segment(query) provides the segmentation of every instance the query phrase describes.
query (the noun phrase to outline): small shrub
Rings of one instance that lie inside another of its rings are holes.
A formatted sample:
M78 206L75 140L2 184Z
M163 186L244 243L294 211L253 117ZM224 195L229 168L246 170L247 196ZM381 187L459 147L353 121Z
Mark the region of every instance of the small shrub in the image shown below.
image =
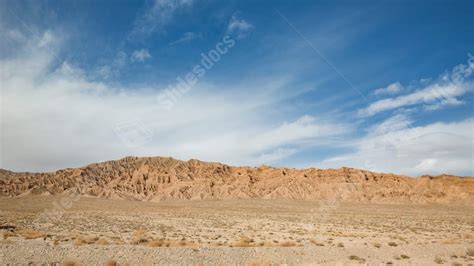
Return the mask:
M342 247L340 248L344 247L343 243L338 243L337 247Z
M473 257L474 257L474 248L468 248L467 253L466 251L466 256Z
M238 242L233 246L238 247L248 247L253 245L251 243L255 242L254 241L254 240L248 237L244 236L242 236Z
M104 264L104 266L117 266L118 264L115 260L111 259L107 260Z
M79 263L75 261L70 259L67 259L63 261L61 265L64 266L77 266L81 265Z
M5 231L7 232L3 232L3 239L8 239L6 238L18 236L15 232Z
M152 240L148 242L147 246L152 247L160 247L164 245L162 244L164 244L162 240Z
M320 246L324 246L324 244L316 241L314 240L310 240L310 241L313 245Z
M18 234L19 234L25 238L26 239L32 239L41 238L45 236L45 234L32 229L26 228L28 229L24 229L18 230Z
M283 242L279 245L282 247L293 247L297 245L295 242L290 241L287 241Z
M72 243L75 246L80 246L86 244L86 241L83 239L79 237L77 238L75 238Z
M438 264L443 264L444 262L444 261L441 257L437 256L436 258L435 256L434 262Z
M402 254L402 255L399 256L403 259L407 259L411 258L407 255Z
M393 247L398 246L398 244L394 242L390 242L389 241L388 246L392 246Z
M107 240L103 238L99 238L101 239L97 240L96 244L103 245L108 245L109 244Z
M365 262L365 259L355 255L352 255L348 257L350 260L356 260L360 262Z
M381 244L379 243L374 243L373 246L377 248L380 248L381 246Z

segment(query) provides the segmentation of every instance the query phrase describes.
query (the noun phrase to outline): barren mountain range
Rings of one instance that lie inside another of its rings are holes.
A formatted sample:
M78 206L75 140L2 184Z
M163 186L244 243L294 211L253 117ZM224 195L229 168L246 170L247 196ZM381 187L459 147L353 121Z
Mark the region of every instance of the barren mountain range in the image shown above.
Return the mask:
M192 200L209 199L247 199L251 198L272 199L296 199L307 200L330 199L363 202L388 202L440 203L457 202L468 204L474 203L474 178L447 175L435 176L422 176L415 178L400 175L379 173L350 168L328 169L309 168L305 169L277 168L267 166L253 167L234 167L219 163L204 162L197 160L182 161L167 157L127 157L119 160L97 163L79 168L71 168L45 173L17 173L0 169L0 196L45 195L67 193L78 193L85 196L120 199L130 199L146 201L154 201L174 199Z

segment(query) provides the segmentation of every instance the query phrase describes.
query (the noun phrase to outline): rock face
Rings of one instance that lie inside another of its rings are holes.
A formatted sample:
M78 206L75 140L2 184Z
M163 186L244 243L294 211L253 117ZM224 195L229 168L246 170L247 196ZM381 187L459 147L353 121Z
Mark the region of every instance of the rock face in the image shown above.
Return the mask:
M173 199L197 200L202 199L246 199L250 198L273 199L300 199L304 200L323 199L332 199L349 201L390 203L394 202L439 203L458 202L468 204L474 203L474 178L443 175L435 177L425 176L414 178L399 175L378 173L351 168L329 169L325 170L315 168L301 169L275 168L266 166L256 167L232 167L224 164L203 162L198 160L183 161L165 157L127 157L120 160L92 164L81 168L66 169L48 173L16 173L0 169L0 196L21 196L33 194L57 194L73 192L96 197L153 201Z

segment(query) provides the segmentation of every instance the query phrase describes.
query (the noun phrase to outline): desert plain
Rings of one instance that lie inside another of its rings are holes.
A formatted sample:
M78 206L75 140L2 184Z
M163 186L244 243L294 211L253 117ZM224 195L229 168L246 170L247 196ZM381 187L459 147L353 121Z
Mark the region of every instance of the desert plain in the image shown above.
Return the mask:
M115 200L85 197L72 201L73 205L52 216L49 222L41 222L41 213L55 204L67 203L66 196L30 196L19 198L2 198L0 202L2 231L3 237L0 241L0 260L3 265L60 265L64 264L91 265L167 265L355 265L359 264L378 265L472 265L474 261L474 207L453 205L404 205L361 203L343 203L332 201L266 200L187 201L147 202Z
M439 176L414 178L347 168L327 170L315 169L288 169L265 167L253 168L231 167L221 164L196 161L181 161L168 158L130 158L48 173L15 173L3 170L0 174L0 265L474 265L474 214L472 177Z

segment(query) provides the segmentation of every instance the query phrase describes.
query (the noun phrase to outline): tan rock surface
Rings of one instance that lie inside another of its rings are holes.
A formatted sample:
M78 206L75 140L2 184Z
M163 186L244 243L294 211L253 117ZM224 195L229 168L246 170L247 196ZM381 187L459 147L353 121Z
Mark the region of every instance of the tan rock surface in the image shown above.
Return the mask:
M79 168L70 168L48 173L16 173L0 169L0 196L52 195L76 191L83 195L105 198L124 199L132 199L146 201L156 201L174 199L196 200L201 199L303 199L307 200L324 199L336 199L346 201L391 203L396 202L433 203L461 202L466 204L474 202L474 178L445 175L433 177L425 176L414 178L399 175L379 173L350 168L330 169L325 170L314 168L303 169L283 168L275 168L266 166L254 167L234 167L223 164L204 162L197 160L182 161L167 157L128 157L118 160L98 163Z

